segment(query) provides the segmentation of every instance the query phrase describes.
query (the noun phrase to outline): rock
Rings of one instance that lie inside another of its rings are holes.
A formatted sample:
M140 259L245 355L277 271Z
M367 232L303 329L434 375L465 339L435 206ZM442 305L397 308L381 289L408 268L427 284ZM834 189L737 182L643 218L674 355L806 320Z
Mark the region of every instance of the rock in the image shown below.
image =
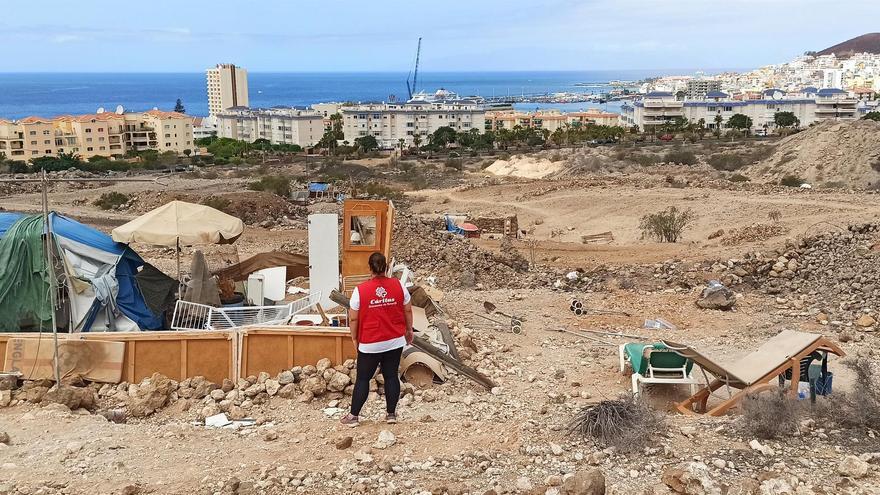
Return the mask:
M858 318L855 322L856 325L863 328L874 326L876 322L875 318L867 314L864 314Z
M750 478L744 478L731 486L728 491L727 495L761 495L760 486L759 482L757 480Z
M552 454L556 456L558 456L562 455L563 451L562 447L560 445L551 442L550 445L550 449Z
M288 383L281 387L275 396L286 399L291 399L297 396L299 392L295 384L293 383Z
M713 287L708 287L704 288L699 299L695 302L697 306L704 309L729 310L736 304L736 297L734 292L725 286L717 286Z
M268 430L270 431L265 432L263 436L263 440L268 442L273 441L278 439L278 434L277 432L273 430Z
M209 395L211 392L220 387L201 376L197 376L192 379L191 385L193 389L193 393L192 397L196 399L201 399Z
M166 377L158 373L154 373L149 379L144 381L137 389L136 395L129 399L128 407L130 416L135 417L145 417L153 413L167 404L173 390L173 382Z
M0 390L0 407L8 407L12 402L12 390Z
M335 447L339 450L343 450L347 449L351 447L353 442L353 436L346 436L342 437L335 442Z
M680 428L680 432L685 436L687 437L691 437L696 434L697 430L695 427L691 426L684 426Z
M761 495L795 495L795 491L787 481L781 478L771 478L761 482L757 493Z
M302 383L301 387L304 393L309 393L313 396L319 396L323 395L326 391L326 384L320 377L314 376L305 379Z
M351 382L351 378L346 374L337 372L333 374L333 375L327 383L327 390L334 392L342 392Z
M605 495L605 477L601 470L595 469L586 471L579 471L564 481L561 487L560 494L565 495Z
M697 462L691 462L684 466L678 466L667 469L662 474L661 479L673 492L685 495L721 495L722 491L715 481L710 478L708 468L705 464Z
M719 230L709 234L708 239L710 240L715 239L724 235L725 231L723 229L719 229Z
M18 382L18 378L11 374L0 374L0 391L16 390Z
M9 434L3 431L0 431L0 444L10 445L11 444L11 440Z
M264 384L266 393L271 397L276 395L280 388L280 382L276 380L271 379L267 379Z
M869 468L869 464L857 457L852 455L848 455L841 460L837 467L837 470L840 475L855 478L861 478L867 475Z
M534 487L531 481L528 477L519 477L515 483L515 487L518 491L523 492L529 492L534 489Z
M396 442L396 438L394 434L388 430L381 430L379 434L376 443L372 446L377 449L385 449L395 444Z
M216 389L212 391L211 390L210 396L212 400L219 401L225 399L226 395L222 389Z
M758 451L765 455L770 456L775 455L775 451L771 447L762 445L758 440L754 439L749 442L750 449Z
M285 370L280 373L277 378L278 383L283 386L284 385L291 384L295 382L295 376L291 371Z
M330 368L332 366L331 362L329 358L322 358L322 359L318 361L315 367L316 370L319 374Z
M91 388L86 387L84 388L67 386L53 388L43 396L42 404L55 403L61 404L72 410L81 408L89 410L94 410L97 400L97 393Z
M235 385L233 381L227 378L224 378L222 384L220 388L224 393L228 393L234 389L235 389Z

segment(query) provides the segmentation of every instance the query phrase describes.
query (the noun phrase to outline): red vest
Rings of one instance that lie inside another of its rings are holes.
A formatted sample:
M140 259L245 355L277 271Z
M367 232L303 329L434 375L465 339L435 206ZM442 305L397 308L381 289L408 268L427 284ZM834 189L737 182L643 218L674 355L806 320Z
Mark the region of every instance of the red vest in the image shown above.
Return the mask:
M360 305L358 316L359 321L358 338L359 343L374 343L393 339L404 336L406 331L406 323L404 309L404 294L399 279L381 276L373 278L357 286Z

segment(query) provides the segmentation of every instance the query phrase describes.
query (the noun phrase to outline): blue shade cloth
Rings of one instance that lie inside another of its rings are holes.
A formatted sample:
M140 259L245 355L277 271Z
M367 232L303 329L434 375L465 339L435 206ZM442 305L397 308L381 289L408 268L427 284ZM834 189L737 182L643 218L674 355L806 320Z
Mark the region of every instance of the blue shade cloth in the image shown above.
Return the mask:
M325 192L329 190L329 183L310 182L308 188L309 192Z
M137 285L135 278L139 268L145 264L141 257L127 245L113 241L110 236L74 220L52 212L49 217L54 234L115 255L120 256L115 273L119 286L115 304L123 314L134 322L143 330L156 330L164 328L163 315L155 315L149 310ZM0 214L0 238L17 221L26 215L20 213L4 212ZM95 316L91 314L87 323L86 332Z

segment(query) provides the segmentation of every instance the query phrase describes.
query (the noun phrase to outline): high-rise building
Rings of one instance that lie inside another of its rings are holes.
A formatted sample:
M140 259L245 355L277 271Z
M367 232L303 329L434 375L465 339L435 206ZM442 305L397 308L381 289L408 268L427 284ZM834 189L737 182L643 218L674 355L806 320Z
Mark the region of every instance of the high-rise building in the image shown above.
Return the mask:
M230 64L218 64L217 66L206 70L209 116L214 117L220 112L229 108L238 107L249 107L247 73L246 69Z
M687 99L696 100L701 100L706 98L709 93L717 91L721 91L721 80L701 78L688 80L686 84L686 95Z

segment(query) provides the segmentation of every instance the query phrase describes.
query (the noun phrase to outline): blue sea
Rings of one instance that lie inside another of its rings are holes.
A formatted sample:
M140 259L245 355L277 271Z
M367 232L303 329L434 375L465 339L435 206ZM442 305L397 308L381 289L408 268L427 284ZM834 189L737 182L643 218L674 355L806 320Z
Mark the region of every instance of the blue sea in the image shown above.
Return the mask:
M0 73L0 118L17 119L32 115L48 117L64 114L94 113L100 106L112 112L118 104L131 111L140 111L155 108L171 110L179 97L190 115L207 115L207 103L204 73ZM336 101L388 101L391 94L400 99L406 99L406 73L271 73L251 72L249 76L250 107L305 106L314 103ZM431 92L442 87L464 96L477 95L486 97L551 92L601 93L611 88L602 84L614 80L632 81L662 75L662 71L634 71L545 72L425 72L419 74L419 89ZM576 110L600 106L594 103L516 105L521 109L552 108ZM610 103L600 107L613 111L617 105ZM576 83L597 85L588 87L577 86Z

